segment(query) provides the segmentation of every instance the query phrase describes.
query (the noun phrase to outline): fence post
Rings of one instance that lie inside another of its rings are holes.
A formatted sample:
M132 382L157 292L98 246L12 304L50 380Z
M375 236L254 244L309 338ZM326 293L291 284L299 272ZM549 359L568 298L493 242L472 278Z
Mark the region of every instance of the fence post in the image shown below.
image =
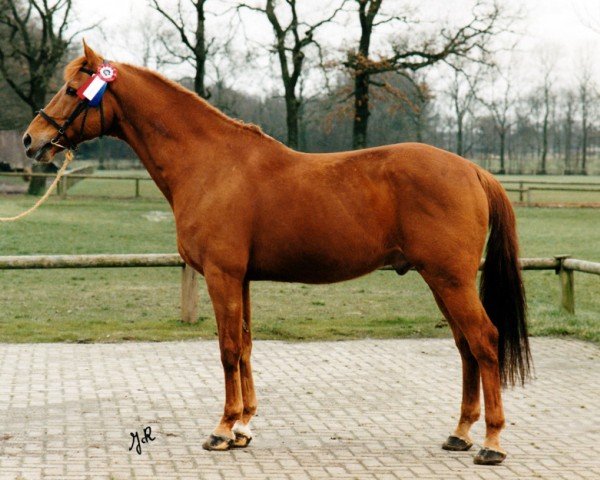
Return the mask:
M574 281L574 271L569 269L564 268L564 260L571 257L568 255L558 255L554 257L558 260L559 264L556 269L556 273L558 274L561 288L561 309L571 314L575 313Z
M65 199L67 196L68 184L67 186L68 179L66 175L61 178L61 179L59 183L60 189L60 195L61 199Z
M140 181L141 180L137 179L135 181L135 198L138 198L140 195Z
M519 182L519 202L521 202L522 203L524 199L523 196L523 182Z
M181 299L181 313L182 321L186 323L196 323L198 320L198 273L190 266L186 264L182 268Z

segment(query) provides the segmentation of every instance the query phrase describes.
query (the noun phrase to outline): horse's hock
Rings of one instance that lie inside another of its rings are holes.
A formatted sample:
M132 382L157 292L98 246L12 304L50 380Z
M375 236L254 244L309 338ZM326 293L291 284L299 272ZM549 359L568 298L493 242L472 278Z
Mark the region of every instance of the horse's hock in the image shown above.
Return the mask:
M537 378L525 388L508 389L504 393L507 423L504 443L511 454L504 464L493 468L472 465L472 452L445 452L440 447L452 425L460 389L460 364L452 340L373 340L316 343L254 342L255 369L260 405L255 423L256 437L247 449L218 454L203 451L200 444L213 427L211 420L222 406L221 385L222 373L216 341L170 342L165 343L0 345L0 479L175 479L270 478L285 479L340 478L344 479L423 478L513 479L600 478L600 431L596 420L600 415L600 349L592 344L576 341L533 338ZM138 432L142 439L144 427L151 427L152 442L141 443L141 455L133 449L131 433ZM484 424L481 420L475 426L474 438L482 439Z

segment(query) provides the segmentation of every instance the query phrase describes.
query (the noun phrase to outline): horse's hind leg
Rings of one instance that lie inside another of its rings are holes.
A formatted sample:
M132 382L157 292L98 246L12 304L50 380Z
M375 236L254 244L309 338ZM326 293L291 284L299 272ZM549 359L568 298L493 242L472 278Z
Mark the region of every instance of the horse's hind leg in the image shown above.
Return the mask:
M470 349L467 341L461 330L455 325L440 297L434 290L433 293L439 307L447 320L452 331L456 344L461 356L462 364L462 397L460 418L457 426L453 434L451 434L442 446L443 450L464 451L468 450L472 447L473 443L469 433L472 426L480 417L480 374L478 364Z
M502 462L506 456L500 445L500 433L504 425L504 416L501 395L501 385L498 358L498 331L487 315L479 298L474 281L462 281L456 276L450 281L436 277L429 278L424 274L426 281L439 296L453 322L455 328L459 329L464 337L473 356L478 362L483 388L485 407L486 435L483 445L483 449L475 456L475 463L482 464L496 464Z
M236 436L233 446L239 448L247 447L253 437L249 426L249 422L256 412L257 408L257 403L253 379L251 364L252 339L251 336L251 310L249 286L249 282L245 280L243 288L243 316L242 339L242 348L240 360L240 370L243 405L243 409L242 418L236 422L233 428L233 432Z

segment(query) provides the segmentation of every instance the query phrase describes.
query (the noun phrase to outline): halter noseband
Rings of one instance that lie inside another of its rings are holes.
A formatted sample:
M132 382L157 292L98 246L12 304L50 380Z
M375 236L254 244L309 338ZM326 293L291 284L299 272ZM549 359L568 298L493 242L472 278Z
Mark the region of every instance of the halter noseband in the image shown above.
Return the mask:
M82 136L90 106L90 101L86 98L79 100L74 109L65 121L61 125L56 120L41 109L36 112L56 129L57 133L50 142L53 145L71 150L76 150L77 146L67 136L66 131L77 118L84 112L84 115L79 134L80 138ZM104 133L104 116L102 99L98 106L100 114L100 138ZM95 72L82 66L79 70L91 76L95 74ZM67 86L66 94L76 96L77 94L74 88ZM64 136L65 145L61 145L59 142Z

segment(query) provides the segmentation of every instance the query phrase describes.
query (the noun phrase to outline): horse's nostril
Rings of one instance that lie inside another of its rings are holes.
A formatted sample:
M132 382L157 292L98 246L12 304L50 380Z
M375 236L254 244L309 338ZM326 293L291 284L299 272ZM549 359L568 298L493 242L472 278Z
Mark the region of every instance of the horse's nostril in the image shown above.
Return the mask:
M25 134L23 138L23 143L25 148L29 148L32 142L32 139L30 135L29 134Z

